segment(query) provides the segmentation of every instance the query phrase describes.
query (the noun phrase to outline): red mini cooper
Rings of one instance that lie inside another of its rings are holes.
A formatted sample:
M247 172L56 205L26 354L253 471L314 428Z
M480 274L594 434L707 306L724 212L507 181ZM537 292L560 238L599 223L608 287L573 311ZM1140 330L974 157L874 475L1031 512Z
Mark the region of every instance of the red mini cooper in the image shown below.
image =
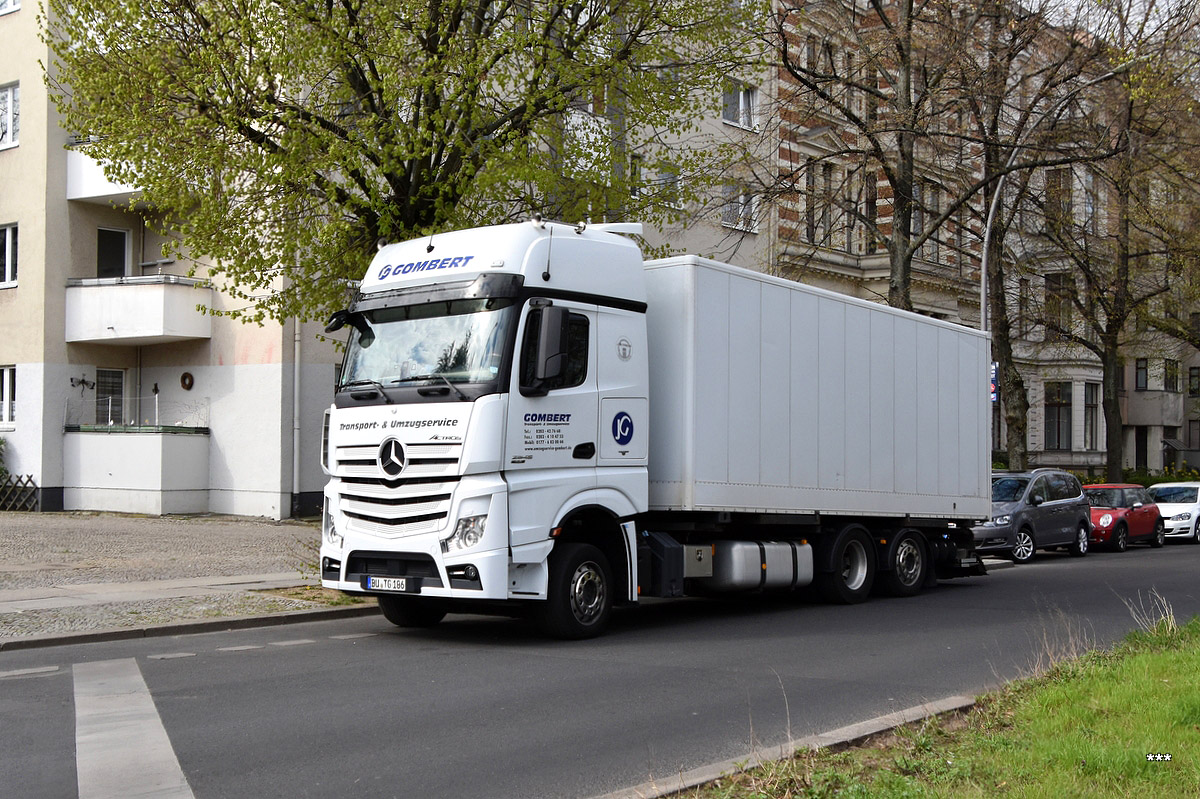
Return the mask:
M1142 486L1131 484L1099 484L1084 486L1084 494L1091 505L1092 533L1091 538L1092 542L1104 544L1113 551L1124 552L1130 542L1143 541L1154 547L1163 547L1166 528L1157 506Z

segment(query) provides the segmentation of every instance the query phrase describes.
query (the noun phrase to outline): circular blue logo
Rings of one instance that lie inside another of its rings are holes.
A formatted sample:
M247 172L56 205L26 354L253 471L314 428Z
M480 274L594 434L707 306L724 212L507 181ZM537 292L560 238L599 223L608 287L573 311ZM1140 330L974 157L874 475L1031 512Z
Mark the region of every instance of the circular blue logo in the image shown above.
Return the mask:
M632 440L634 432L634 425L631 416L626 412L622 411L614 417L612 425L612 433L613 437L618 444L622 446L626 445Z

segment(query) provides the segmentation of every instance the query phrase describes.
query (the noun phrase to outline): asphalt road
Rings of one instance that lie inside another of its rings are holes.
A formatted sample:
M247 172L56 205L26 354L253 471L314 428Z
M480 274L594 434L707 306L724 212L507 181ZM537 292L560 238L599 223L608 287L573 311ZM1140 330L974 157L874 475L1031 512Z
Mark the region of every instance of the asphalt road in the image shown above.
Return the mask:
M1048 658L1113 641L1137 625L1129 607L1153 609L1152 590L1164 597L1182 621L1200 612L1200 546L1174 545L1158 550L1135 547L1123 555L1095 552L1080 561L1051 552L1029 565L953 582L910 599L878 599L852 608L767 600L659 602L619 613L609 634L600 640L568 643L543 640L522 621L459 616L429 631L400 631L378 617L239 631L0 653L0 780L29 797L103 797L95 768L129 775L128 790L162 764L165 781L181 771L187 782L156 795L210 797L327 797L331 795L518 798L592 796L654 779L667 784L681 771L757 751L769 754L787 741L955 694L974 694L1030 672Z

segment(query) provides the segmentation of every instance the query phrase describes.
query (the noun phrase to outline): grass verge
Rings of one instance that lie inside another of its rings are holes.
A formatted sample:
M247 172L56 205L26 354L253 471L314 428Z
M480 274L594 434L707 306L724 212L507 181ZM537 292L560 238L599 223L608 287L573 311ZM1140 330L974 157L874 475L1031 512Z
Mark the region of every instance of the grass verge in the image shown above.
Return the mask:
M1013 683L998 692L981 696L974 710L902 727L847 749L800 752L792 759L770 763L677 795L697 799L913 799L993 797L1140 797L1160 799L1200 797L1200 618L1179 627L1169 613L1158 620L1138 619L1145 626L1108 651L1094 651L1053 665L1042 675Z
M312 585L303 585L279 589L267 589L261 592L286 598L307 601L328 607L337 607L363 604L369 601L367 598L347 595L339 591Z

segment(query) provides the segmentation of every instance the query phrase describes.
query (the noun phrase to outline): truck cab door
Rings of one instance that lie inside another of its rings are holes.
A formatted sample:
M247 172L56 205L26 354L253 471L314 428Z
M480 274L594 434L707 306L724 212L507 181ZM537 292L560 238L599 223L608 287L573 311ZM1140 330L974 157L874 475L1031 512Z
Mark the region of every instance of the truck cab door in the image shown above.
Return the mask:
M534 299L524 307L518 332L505 438L504 467L509 489L508 505L512 546L546 540L557 512L572 496L596 486L598 404L596 354L597 306L563 300ZM543 323L562 321L561 330L547 330ZM557 353L540 352L548 347L561 347Z

